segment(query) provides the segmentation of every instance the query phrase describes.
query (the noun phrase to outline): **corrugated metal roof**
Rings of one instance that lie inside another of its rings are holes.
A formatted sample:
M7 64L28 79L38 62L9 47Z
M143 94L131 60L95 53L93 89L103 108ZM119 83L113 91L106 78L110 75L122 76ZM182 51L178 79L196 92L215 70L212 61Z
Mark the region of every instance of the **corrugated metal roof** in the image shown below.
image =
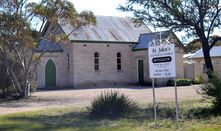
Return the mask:
M210 56L213 57L221 57L221 46L214 46L210 51ZM189 58L189 59L202 58L204 57L202 49L201 49L194 54L194 55Z
M188 54L184 54L183 57L185 59L187 59L193 56L194 54L195 53L192 53Z
M153 32L155 33L141 34L139 38L139 42L134 48L134 50L138 50L147 49L150 43L154 41L155 40L160 39L160 32ZM168 38L171 33L171 31L169 30L167 31L162 31L161 34L161 38L164 39Z
M59 43L55 43L51 41L47 40L48 41L44 40L41 40L39 43L38 47L34 50L37 52L43 52L41 51L50 52L63 52L63 50L60 44Z
M96 18L97 22L96 25L89 25L82 27L79 29L75 31L70 35L69 35L69 39L73 41L111 41L115 42L119 41L122 42L138 42L138 39L140 34L149 33L151 32L149 28L143 24L139 26L136 26L134 22L128 18L124 17L102 16L97 16ZM66 21L61 21L59 22L63 30L66 34L68 34L73 30L73 27Z

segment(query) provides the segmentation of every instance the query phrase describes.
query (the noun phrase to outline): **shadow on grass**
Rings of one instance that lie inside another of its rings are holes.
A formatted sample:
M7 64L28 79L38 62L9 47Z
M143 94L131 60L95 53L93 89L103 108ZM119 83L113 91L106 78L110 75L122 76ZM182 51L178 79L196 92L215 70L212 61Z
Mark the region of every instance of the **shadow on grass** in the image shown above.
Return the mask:
M94 121L89 119L87 115L87 112L70 112L72 113L62 114L56 114L52 115L45 113L47 114L42 113L33 115L25 115L27 114L11 116L6 119L10 121L11 122L5 124L1 124L0 129L1 130L36 130L34 129L41 130L59 130L72 128L77 129L88 129L101 126L101 123L98 121Z
M194 103L182 103L179 107L179 118L186 120L196 119L207 120L211 117L217 116L217 115L214 111L211 105L207 103L201 102L200 102L196 104ZM168 119L171 120L175 120L176 116L176 109L175 104L167 103L159 103L157 106L157 118L160 120ZM130 119L138 120L142 122L147 120L154 120L154 115L153 106L151 105L146 106L148 107L139 108L134 114L130 115L129 116Z
M0 98L0 107L11 108L15 108L16 111L16 108L25 107L32 107L33 105L33 103L37 103L39 106L40 104L44 105L44 103L49 103L56 102L56 100L55 99L43 98L39 98L35 96L31 96L27 98L15 99L5 99L1 100Z
M108 85L104 86L100 85L101 86L84 87L78 88L68 87L56 88L50 89L52 88L47 88L37 89L36 93L37 92L41 92L56 91L63 91L74 90L72 91L77 90L87 90L102 89L131 89L140 90L149 88L152 86L145 85L133 84L123 85L119 84L119 85L117 84L115 85Z
M96 130L100 128L111 128L111 123L117 123L119 128L125 126L131 126L131 123L141 125L147 123L153 122L154 118L153 117L153 109L151 105L145 107L141 107L131 114L129 114L124 117L112 119L92 119L86 111L75 111L67 113L63 113L66 111L59 111L55 112L48 110L50 111L36 113L20 114L13 115L0 119L1 121L5 121L4 124L0 124L0 130L5 130L3 131L12 130L68 130L66 129L75 130ZM199 119L206 120L210 118L210 117L214 115L212 111L211 106L206 106L201 103L196 104L198 105L192 104L184 104L180 106L180 118L184 120L188 120ZM175 104L159 104L157 107L157 112L158 120L175 120ZM122 120L126 120L126 123L121 123ZM6 119L2 120L1 119Z

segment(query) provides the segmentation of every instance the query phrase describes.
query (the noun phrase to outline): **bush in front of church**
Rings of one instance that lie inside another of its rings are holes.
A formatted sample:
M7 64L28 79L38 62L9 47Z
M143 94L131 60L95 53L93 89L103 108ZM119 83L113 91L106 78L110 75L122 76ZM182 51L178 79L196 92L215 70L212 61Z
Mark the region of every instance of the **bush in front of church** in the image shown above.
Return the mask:
M208 83L202 85L199 91L199 93L205 95L203 96L212 100L213 113L217 114L221 114L221 81L220 77L216 74L212 73L211 76L213 77L209 79Z
M102 92L99 97L94 98L94 99L91 104L91 107L88 108L89 113L91 117L96 118L115 118L119 117L124 116L133 112L138 108L137 104L130 98L122 93L120 93L117 91L111 91L109 92Z
M177 84L176 82L177 86L188 86L192 84L193 83L191 79L188 79L185 78L181 79L176 79ZM173 79L171 79L167 81L167 86L174 86L174 84L175 84Z

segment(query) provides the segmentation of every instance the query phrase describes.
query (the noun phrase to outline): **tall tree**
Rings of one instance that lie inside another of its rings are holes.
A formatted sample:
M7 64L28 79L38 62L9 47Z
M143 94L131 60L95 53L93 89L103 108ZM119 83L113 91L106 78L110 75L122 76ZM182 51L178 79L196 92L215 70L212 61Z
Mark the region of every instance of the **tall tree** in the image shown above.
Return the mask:
M192 53L197 51L202 48L202 44L200 39L195 39L193 40L186 45L185 48L185 52L188 53L192 52ZM216 42L214 46L221 46L221 41L217 41L219 42ZM215 39L221 36L210 36L210 39Z
M170 28L176 31L185 31L188 36L194 37L199 39L202 45L205 63L208 71L213 71L213 67L210 55L210 49L214 46L217 41L221 40L221 38L217 37L211 40L209 36L213 33L214 29L221 27L221 9L220 0L127 0L127 4L119 7L121 10L134 12L135 17L144 21L148 24L157 27ZM209 72L208 74L209 78L211 76Z
M76 11L73 4L67 0L41 0L37 3L33 2L28 2L31 0L4 0L0 2L0 61L3 62L8 71L8 75L9 75L14 86L22 97L28 97L30 89L33 79L35 71L41 57L44 55L45 51L37 54L35 50L39 43L41 39L54 40L61 41L66 40L67 36L59 34L55 34L57 25L59 21L64 19L70 23L76 29L80 27L91 23L95 23L96 21L95 17L92 12L88 11L84 11L80 13ZM14 67L17 63L22 66L23 75L21 76L16 75ZM51 26L47 31L47 33L42 36L42 32L44 32L44 27L46 24ZM9 62L9 58L13 61L14 62ZM21 78L17 77L23 77Z

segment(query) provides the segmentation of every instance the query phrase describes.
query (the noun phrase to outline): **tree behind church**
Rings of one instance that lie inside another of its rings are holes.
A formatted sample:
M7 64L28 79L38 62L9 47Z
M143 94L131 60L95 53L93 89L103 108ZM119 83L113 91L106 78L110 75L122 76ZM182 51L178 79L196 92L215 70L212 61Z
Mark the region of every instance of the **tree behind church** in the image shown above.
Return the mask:
M67 40L67 36L59 34L55 34L52 32L56 32L58 21L62 19L67 19L70 24L76 29L80 27L91 23L95 23L96 20L92 12L88 11L84 11L80 13L76 11L73 4L67 0L42 0L38 3L32 2L27 1L29 0L4 0L0 2L0 56L1 54L0 60L6 68L8 73L7 74L11 80L13 86L20 95L22 97L27 97L29 94L30 88L33 81L35 71L41 57L43 56L47 49L44 50L40 53L36 54L35 50L41 40L52 40L57 42ZM21 66L22 72L21 76L16 75L16 69L14 68L17 64ZM42 34L45 31L44 28L45 25L50 25L50 27L44 35L43 37Z
M210 51L217 41L221 40L221 38L217 37L213 39L209 39L210 35L213 33L214 29L221 27L221 9L220 0L127 0L127 4L123 6L120 6L120 9L124 11L130 11L134 13L136 18L140 19L155 27L166 28L170 28L176 31L186 31L187 35L195 38L199 38L202 46L206 67L209 71L213 71L213 67L210 55ZM211 77L210 73L208 73L208 76Z

